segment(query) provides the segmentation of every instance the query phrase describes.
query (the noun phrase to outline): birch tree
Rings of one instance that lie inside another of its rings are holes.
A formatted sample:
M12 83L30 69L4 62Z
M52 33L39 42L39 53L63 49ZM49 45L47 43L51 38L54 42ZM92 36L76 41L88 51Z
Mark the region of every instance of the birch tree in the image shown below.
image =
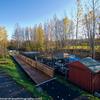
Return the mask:
M85 5L87 9L87 14L85 15L86 25L88 37L89 43L91 50L91 54L92 58L95 58L95 44L96 30L97 30L96 27L96 23L97 15L96 14L99 8L100 11L100 0L89 0L88 5L86 2L86 5Z

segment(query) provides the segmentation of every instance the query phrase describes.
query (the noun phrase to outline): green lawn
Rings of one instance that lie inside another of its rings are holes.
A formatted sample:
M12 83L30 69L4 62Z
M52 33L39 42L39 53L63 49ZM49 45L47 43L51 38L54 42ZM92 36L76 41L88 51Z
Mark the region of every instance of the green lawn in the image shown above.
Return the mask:
M8 58L6 58L6 61L9 63L5 64L0 64L0 68L6 71L16 82L24 87L34 95L32 96L38 97L42 97L42 100L51 100L51 97L46 94L46 92L42 92L38 91L34 83L33 84L24 72L20 70L19 66L13 61L11 57ZM1 58L0 60L2 60Z

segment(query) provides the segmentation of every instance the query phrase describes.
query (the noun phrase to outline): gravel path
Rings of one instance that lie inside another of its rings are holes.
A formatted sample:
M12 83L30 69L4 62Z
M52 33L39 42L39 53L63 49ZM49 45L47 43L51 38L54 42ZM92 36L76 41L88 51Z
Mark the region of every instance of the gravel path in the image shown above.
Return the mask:
M0 71L0 98L29 98L34 96L26 90L24 90L26 89L22 87L15 82L10 76L5 73L7 72L4 72L1 68Z

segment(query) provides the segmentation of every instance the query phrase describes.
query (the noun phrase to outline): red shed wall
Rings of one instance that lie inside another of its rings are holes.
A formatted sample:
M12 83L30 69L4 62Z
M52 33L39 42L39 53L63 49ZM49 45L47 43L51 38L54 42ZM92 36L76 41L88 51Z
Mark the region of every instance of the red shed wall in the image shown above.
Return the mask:
M92 86L94 91L100 90L100 73L96 74L95 74L92 81Z
M91 91L91 84L92 82L91 78L91 74L87 68L87 70L85 69L78 68L74 66L70 66L69 71L69 80L78 85L82 88L86 90ZM83 65L83 67L84 67L84 66Z

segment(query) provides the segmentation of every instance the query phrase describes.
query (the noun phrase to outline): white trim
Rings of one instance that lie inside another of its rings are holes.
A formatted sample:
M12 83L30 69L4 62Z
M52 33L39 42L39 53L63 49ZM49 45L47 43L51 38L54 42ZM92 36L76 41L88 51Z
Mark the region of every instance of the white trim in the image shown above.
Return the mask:
M36 85L37 86L44 84L51 81L56 79L56 77L53 78L48 80L47 80L41 83Z

